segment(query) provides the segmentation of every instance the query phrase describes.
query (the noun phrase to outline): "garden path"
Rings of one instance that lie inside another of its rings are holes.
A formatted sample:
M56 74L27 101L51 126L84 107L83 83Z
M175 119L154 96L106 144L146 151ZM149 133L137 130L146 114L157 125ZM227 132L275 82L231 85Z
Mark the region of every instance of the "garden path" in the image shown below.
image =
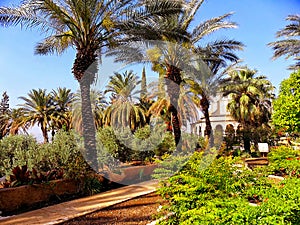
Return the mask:
M125 201L133 198L154 192L158 186L158 181L154 180L143 182L123 187L105 192L95 195L74 200L47 207L17 215L4 218L0 218L0 225L16 225L21 224L19 225L31 224L29 225L38 224L58 224L64 221L70 220L70 219L85 215L90 213Z

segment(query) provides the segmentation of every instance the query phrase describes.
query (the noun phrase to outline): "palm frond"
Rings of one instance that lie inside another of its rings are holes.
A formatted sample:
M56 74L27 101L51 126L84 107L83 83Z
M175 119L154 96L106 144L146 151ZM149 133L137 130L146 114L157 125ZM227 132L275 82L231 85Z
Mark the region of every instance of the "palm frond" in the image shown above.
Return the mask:
M226 13L227 14L207 20L201 23L193 29L191 36L193 37L192 42L192 43L196 43L197 42L202 38L220 29L237 28L237 24L235 22L225 21L225 19L227 19L234 13Z

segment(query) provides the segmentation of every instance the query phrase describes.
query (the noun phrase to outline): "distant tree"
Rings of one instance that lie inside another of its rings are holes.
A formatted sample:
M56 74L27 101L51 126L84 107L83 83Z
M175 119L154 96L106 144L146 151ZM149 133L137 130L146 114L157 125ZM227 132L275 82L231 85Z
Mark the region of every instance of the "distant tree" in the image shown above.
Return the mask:
M300 134L300 69L298 72L292 73L289 78L282 81L280 87L279 94L277 98L273 103L273 109L274 111L272 117L272 122L275 126L277 130L283 130L291 135L296 133Z
M290 66L289 69L296 70L300 69L300 38L299 40L300 34L300 15L290 15L285 19L293 23L286 25L286 27L276 33L276 38L285 37L285 39L272 42L268 44L274 50L274 54L273 59L276 59L284 55L286 55L286 59L292 57L296 60L296 64Z
M49 140L48 133L50 124L53 118L53 113L55 109L54 105L53 104L51 94L47 93L45 89L39 89L37 90L33 89L28 93L28 97L18 97L24 101L24 104L20 105L23 113L23 123L30 124L30 126L33 126L37 124L41 129L44 140L44 143L49 142Z
M67 131L71 130L72 124L72 109L71 109L74 99L74 95L71 91L70 89L64 88L57 88L57 90L52 90L51 94L52 100L52 104L54 105L55 109L53 113L52 125L55 130L63 129Z
M145 67L143 67L142 74L141 82L141 86L140 99L142 100L146 99L147 95L147 87L146 74Z
M238 121L241 125L243 136L244 147L246 151L250 152L250 144L251 138L252 128L259 127L264 124L267 124L271 116L271 100L274 96L273 97L273 92L274 88L270 81L267 80L265 76L259 76L255 77L256 72L258 71L245 68L238 71L232 71L229 75L228 79L224 81L222 89L224 96L229 96L230 100L227 106L227 108L233 118Z
M110 81L106 87L105 93L111 93L111 104L106 110L106 118L110 121L111 125L118 127L129 127L133 132L137 127L145 125L146 121L145 115L145 111L136 103L138 102L134 100L138 98L139 91L135 88L142 83L137 76L131 71L125 71L123 74L117 73L110 77Z
M9 97L5 91L2 96L2 98L0 104L0 139L2 139L5 135L9 133L9 117L8 115L10 114L9 105Z

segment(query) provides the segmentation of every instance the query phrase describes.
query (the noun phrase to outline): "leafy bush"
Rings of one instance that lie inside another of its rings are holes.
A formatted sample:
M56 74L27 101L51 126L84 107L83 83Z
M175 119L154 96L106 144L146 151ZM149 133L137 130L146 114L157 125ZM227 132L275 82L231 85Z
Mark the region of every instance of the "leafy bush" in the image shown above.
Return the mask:
M173 135L169 132L164 132L163 127L155 127L152 131L149 125L136 130L134 134L132 133L130 129L113 129L112 127L108 127L100 128L97 134L97 140L98 158L100 163L112 165L117 164L118 161L123 162L127 162L133 160L139 160L143 161L152 157L155 155L162 156L163 154L172 152L175 148L174 140Z
M268 153L268 158L270 162L269 171L278 175L282 176L287 175L292 176L296 176L300 177L300 152L299 150L295 150L291 147L285 146L280 146L276 148L272 148L269 154Z
M82 141L79 135L72 131L66 132L61 130L56 134L52 143L46 144L41 145L39 150L40 156L41 161L34 167L39 169L37 170L46 171L58 169L63 169L65 174L65 178L77 179L83 176L91 170L89 166L86 162L83 156L82 147Z
M105 164L113 164L117 162L118 161L125 162L131 160L132 152L132 150L127 146L131 146L129 145L125 145L126 137L130 136L127 130L127 133L123 132L119 132L117 137L115 131L112 127L103 127L105 128L100 128L98 132L97 133L97 140L98 158L100 163Z
M20 167L18 166L13 169L8 181L4 182L4 187L14 187L31 184L37 184L63 178L63 170L52 170L45 173L39 172L33 168L31 172L25 164L24 166Z
M38 144L34 138L30 136L23 135L9 136L0 141L0 147L1 156L0 167L1 175L5 175L9 176L12 172L13 168L18 167L27 166L29 170L35 169L39 172L45 172L63 169L65 178L78 178L88 171L89 169L80 150L80 144L79 137L73 132L67 132L61 131L56 134L52 143L42 144Z
M300 179L294 178L289 178L278 184L267 178L269 170L265 168L259 168L251 172L241 164L238 158L234 158L236 159L221 157L215 160L212 154L195 153L180 172L166 181L162 182L162 186L159 190L162 196L168 200L170 204L167 209L175 213L166 221L162 221L161 224L265 224L299 224L300 208L299 203ZM251 206L251 202L257 203L257 206Z
M8 136L4 138L0 141L0 177L9 174L15 166L20 166L27 165L31 169L38 161L35 155L37 155L39 146L36 140L32 136L24 135L17 135L13 136Z

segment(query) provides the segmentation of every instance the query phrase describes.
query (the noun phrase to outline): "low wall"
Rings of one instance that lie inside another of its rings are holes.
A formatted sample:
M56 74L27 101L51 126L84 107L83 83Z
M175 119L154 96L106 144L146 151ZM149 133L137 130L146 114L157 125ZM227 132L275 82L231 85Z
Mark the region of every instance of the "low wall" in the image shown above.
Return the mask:
M3 213L8 212L15 211L21 208L28 207L35 204L48 201L51 197L56 196L68 195L75 194L80 192L80 185L78 182L71 180L54 180L56 181L51 181L47 183L40 184L26 185L18 187L10 188L0 188L0 209Z

